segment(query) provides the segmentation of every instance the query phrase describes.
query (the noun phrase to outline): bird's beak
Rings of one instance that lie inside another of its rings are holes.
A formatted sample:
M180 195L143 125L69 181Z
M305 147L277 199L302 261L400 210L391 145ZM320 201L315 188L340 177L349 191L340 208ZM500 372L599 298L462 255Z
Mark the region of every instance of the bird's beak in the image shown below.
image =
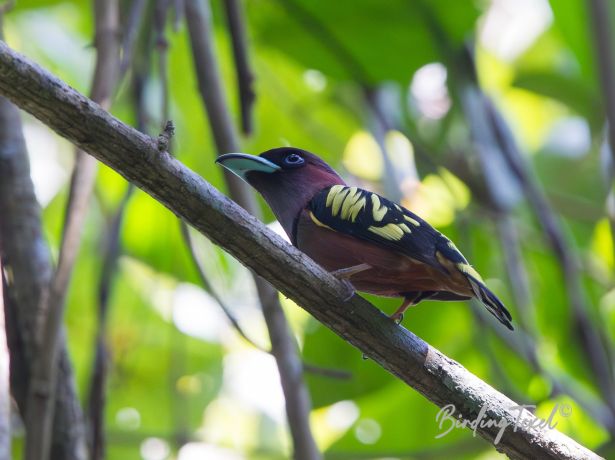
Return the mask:
M254 171L268 173L273 173L281 169L278 165L264 158L257 156L240 153L228 153L221 156L215 161L241 178L245 180L245 175L249 172Z

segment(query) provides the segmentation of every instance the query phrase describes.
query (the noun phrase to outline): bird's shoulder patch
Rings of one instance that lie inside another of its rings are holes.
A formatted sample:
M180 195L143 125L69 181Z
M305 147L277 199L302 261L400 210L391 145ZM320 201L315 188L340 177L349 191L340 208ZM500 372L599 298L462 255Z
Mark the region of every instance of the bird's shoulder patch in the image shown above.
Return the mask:
M433 266L441 270L441 266L436 257L436 246L441 235L426 222L408 210L375 193L355 187L340 185L335 185L324 189L314 196L308 205L308 209L311 219L318 225L384 246L402 253L412 258Z

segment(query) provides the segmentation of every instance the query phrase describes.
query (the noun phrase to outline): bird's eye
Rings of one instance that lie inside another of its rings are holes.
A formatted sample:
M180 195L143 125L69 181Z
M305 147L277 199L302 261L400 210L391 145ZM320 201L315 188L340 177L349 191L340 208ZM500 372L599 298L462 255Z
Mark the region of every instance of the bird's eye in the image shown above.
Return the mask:
M304 160L300 155L296 154L293 153L285 157L284 162L286 165L291 166L298 166L303 164Z

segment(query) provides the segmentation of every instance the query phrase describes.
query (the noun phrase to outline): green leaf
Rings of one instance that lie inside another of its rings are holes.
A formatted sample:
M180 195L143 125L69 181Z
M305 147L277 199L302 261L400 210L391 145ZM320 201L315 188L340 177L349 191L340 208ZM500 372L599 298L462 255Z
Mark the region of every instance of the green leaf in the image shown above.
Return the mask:
M322 0L289 0L285 2L273 2L269 0L259 0L248 3L251 22L258 44L280 50L306 67L319 70L331 77L343 80L355 79L367 84L390 80L407 84L413 72L424 64L445 59L442 53L443 40L455 48L459 47L468 34L473 30L478 13L474 2L467 0L451 1L441 0L426 2L399 0L389 0L385 9L378 0L355 0L350 11L347 3ZM442 37L436 32L427 16L431 16L436 24L441 26Z

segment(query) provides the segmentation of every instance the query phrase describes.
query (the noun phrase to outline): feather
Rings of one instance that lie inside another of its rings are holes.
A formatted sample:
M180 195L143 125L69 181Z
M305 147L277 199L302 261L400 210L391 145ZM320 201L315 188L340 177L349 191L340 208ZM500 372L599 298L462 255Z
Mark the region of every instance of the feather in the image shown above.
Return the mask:
M318 225L345 234L350 235L404 255L414 260L428 265L441 273L442 283L441 290L419 298L442 298L447 292L454 297L469 297L473 294L503 325L512 330L511 315L499 299L487 288L478 272L471 266L452 241L433 228L425 221L408 210L374 193L354 187L335 185L316 194L308 204L311 219ZM461 289L452 291L446 287L457 282Z
M489 312L493 314L498 320L510 330L514 330L514 329L511 323L512 317L510 313L498 298L487 287L483 282L473 277L472 275L466 274L476 298L482 302Z

